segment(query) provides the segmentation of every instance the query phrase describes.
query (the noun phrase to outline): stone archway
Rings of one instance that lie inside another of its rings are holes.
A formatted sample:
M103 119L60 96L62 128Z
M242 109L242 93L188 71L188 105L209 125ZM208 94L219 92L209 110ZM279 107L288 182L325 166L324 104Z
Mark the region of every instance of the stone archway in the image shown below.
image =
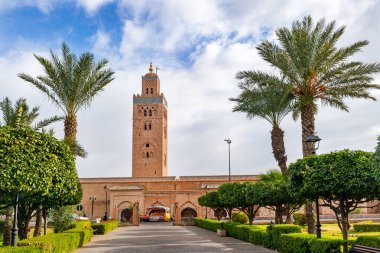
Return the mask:
M184 209L181 212L181 218L192 218L197 217L197 213L196 210L192 209L194 208L188 207Z
M129 222L127 223L132 223L133 211L133 205L132 203L128 201L124 201L118 205L119 215L119 221L120 223L124 223Z

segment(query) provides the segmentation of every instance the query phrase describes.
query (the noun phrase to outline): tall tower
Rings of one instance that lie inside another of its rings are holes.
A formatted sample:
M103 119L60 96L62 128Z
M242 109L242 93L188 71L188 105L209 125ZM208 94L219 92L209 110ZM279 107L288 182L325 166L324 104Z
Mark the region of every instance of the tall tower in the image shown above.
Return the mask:
M132 160L132 177L156 177L167 176L167 102L162 92L160 95L160 80L157 74L153 72L152 62L150 63L149 72L142 77L142 90L141 94L133 95L133 142L132 151L133 155Z

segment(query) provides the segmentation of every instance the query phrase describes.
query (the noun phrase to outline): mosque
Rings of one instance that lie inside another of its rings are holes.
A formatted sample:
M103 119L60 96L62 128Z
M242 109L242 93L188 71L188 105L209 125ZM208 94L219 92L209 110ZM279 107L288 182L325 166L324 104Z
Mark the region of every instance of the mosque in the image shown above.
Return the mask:
M132 162L132 177L96 178L80 178L83 191L83 199L77 209L86 213L89 217L100 218L106 216L123 221L136 221L137 213L141 215L147 214L149 206L158 205L169 207L171 216L175 218L177 223L189 217L214 217L213 211L209 208L201 207L196 199L209 191L216 191L218 186L228 181L229 177L224 175L204 176L168 176L168 104L164 95L160 90L160 80L157 74L153 72L152 64L150 64L149 72L142 77L142 89L141 94L133 95L133 129ZM232 175L231 182L257 181L258 175ZM275 215L269 209L261 208L258 214L258 218L271 218ZM331 210L327 208L321 208L321 214L331 214Z

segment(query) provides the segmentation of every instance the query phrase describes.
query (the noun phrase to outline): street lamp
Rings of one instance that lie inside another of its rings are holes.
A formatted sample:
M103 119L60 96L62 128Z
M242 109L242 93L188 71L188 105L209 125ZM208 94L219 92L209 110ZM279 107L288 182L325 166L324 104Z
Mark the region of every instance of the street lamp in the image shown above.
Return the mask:
M18 207L19 197L19 193L17 193L16 196L15 200L14 217L13 222L13 226L11 230L12 231L11 236L12 234L11 241L11 245L13 246L17 246L17 240L18 232L17 221Z
M207 210L208 212L207 208L208 202L207 191L208 185L205 185L206 193L206 210L205 219L207 219Z
M310 133L306 138L306 142L308 143L312 143L313 145L312 150L312 154L315 154L317 149L319 148L319 142L322 140L314 133ZM318 196L315 197L316 209L316 230L317 238L321 238L321 226L319 214L319 209ZM317 147L315 147L315 143L317 143Z
M104 188L104 190L106 194L105 210L105 214L103 220L106 221L108 220L108 212L107 214L108 206L108 191L109 189L107 185L105 185Z
M228 137L228 139L223 140L226 141L228 145L228 150L229 152L228 151L229 157L229 183L231 180L231 171L230 156L230 147L231 141Z
M92 202L92 213L91 220L94 221L94 203L96 199L96 196L92 196L88 199Z

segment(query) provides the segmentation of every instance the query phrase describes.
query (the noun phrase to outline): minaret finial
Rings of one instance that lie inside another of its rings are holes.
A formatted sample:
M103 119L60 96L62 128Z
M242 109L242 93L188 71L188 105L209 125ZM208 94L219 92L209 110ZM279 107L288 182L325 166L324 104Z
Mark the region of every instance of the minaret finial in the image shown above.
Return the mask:
M153 71L152 62L150 62L150 65L149 70L152 74Z

